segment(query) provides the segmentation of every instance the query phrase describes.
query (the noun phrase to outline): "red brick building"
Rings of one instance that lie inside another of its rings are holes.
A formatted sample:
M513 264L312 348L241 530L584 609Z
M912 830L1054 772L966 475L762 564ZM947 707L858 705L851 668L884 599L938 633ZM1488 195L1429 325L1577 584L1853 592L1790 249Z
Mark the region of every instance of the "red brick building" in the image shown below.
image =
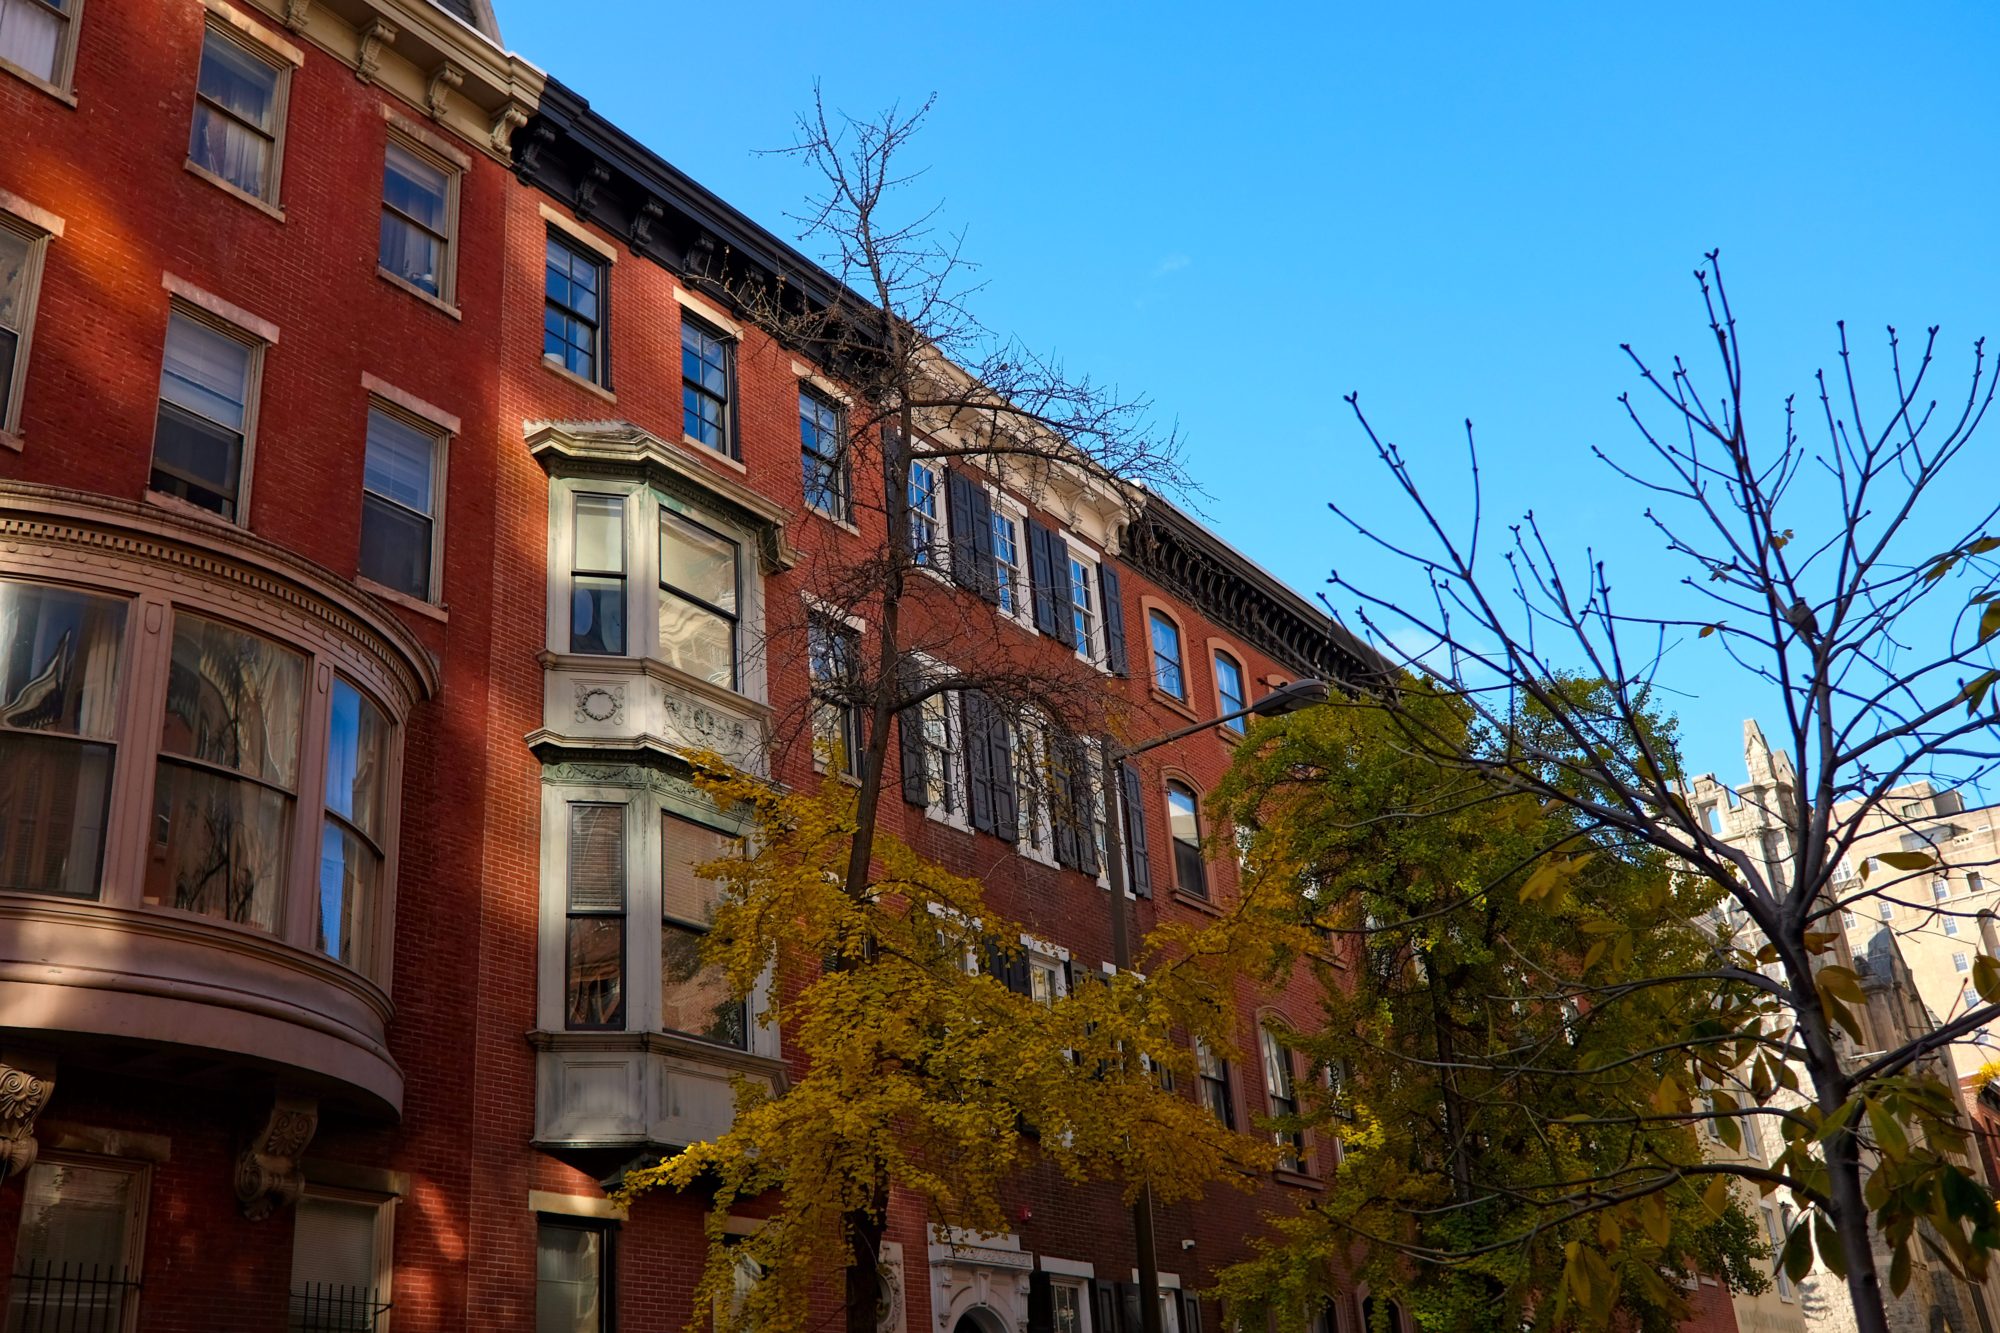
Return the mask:
M846 391L756 328L703 276L718 255L807 285L828 279L502 45L485 0L0 0L0 95L17 147L0 161L0 1183L7 1329L681 1329L703 1256L701 1198L651 1194L621 1216L602 1186L628 1163L711 1135L729 1121L731 1075L786 1079L785 1035L719 998L696 966L702 888L684 873L734 827L687 782L684 753L718 747L793 784L827 761L811 675L827 641L868 629L817 596L832 572L883 544L883 517L848 502L834 462ZM1079 482L1029 490L937 465L923 483L939 552L965 547L982 580L926 588L966 647L1057 664L1113 696L1126 742L1219 718L1298 678L1345 673L1358 651L1313 607L1175 509ZM904 734L886 817L919 850L980 880L1035 939L1021 985L1058 988L1111 957L1104 869L1093 836L1051 817L1036 731L982 718L947 696ZM899 1203L900 1329L1129 1333L1137 1327L1130 1216L1112 1194L1025 1180L1013 1234L949 1248ZM1234 890L1234 860L1201 852L1200 802L1228 765L1234 732L1223 723L1140 757L1109 809L1131 836L1136 925L1206 913ZM1260 1191L1157 1212L1169 1330L1221 1326L1192 1294L1272 1209L1322 1189L1337 1150L1314 1142ZM1237 1058L1189 1090L1247 1133L1308 1074L1257 1027L1260 1005L1309 1015L1308 993L1242 996ZM1361 1304L1345 1299L1331 1321L1357 1329Z

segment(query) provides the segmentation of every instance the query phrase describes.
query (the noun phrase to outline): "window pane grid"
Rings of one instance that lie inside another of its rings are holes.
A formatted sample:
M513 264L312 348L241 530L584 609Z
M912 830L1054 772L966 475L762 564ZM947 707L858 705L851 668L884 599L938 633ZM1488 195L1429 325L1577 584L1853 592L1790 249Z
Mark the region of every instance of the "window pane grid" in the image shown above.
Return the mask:
M1176 698L1185 699L1186 695L1182 666L1180 633L1178 627L1160 612L1155 611L1148 617L1154 662L1153 673L1155 684L1164 692Z
M726 424L727 403L729 394L728 345L706 330L684 319L682 326L684 433L708 447L724 453L729 451Z
M600 290L604 266L551 236L547 240L545 334L544 355L558 359L570 372L597 381L600 316Z
M205 35L189 155L201 167L234 186L260 198L268 197L275 153L281 72L274 66L211 27Z
M800 395L800 422L805 500L808 505L835 518L846 518L846 486L841 454L842 429L838 409L812 394L802 391Z
M908 503L910 514L910 538L914 563L920 566L930 566L936 563L938 530L938 475L931 465L914 462L910 466Z
M1012 517L996 508L992 513L992 532L998 603L1003 612L1010 615L1018 614L1022 608L1023 600L1018 590L1024 587L1019 554L1018 528Z
M1069 559L1071 600L1074 634L1079 651L1094 659L1097 655L1096 632L1096 615L1091 570L1073 555Z

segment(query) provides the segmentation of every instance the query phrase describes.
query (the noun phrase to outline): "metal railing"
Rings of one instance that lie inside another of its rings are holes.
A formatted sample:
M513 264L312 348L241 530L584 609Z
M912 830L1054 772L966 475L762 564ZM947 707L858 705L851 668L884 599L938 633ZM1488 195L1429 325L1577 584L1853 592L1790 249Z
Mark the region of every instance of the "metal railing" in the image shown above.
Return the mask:
M380 1299L380 1291L372 1287L309 1283L291 1293L288 1322L289 1333L374 1333L382 1317L390 1308L390 1303Z
M26 1271L13 1274L6 1310L6 1333L123 1333L129 1304L135 1300L140 1284L123 1268L64 1261L31 1261Z

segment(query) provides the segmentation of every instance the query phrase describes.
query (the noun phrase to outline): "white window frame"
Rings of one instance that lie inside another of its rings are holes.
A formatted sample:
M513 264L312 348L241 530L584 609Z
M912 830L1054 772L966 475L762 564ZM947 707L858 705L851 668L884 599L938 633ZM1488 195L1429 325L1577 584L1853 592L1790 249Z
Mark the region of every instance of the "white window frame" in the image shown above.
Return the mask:
M995 485L988 484L989 505L993 514L1009 521L1013 525L1017 565L1010 567L1010 586L1013 590L1011 609L995 606L999 616L1034 632L1033 589L1027 543L1027 511L1023 504ZM995 539L989 532L988 540L989 548L993 546ZM998 566L999 558L996 548L993 555Z
M547 644L550 653L580 664L640 660L690 688L761 703L767 701L768 667L764 650L765 576L757 533L727 518L719 509L676 499L670 502L643 481L609 477L557 477L549 483L549 514ZM661 578L659 545L663 507L736 544L738 551L738 601L735 650L737 686L733 689L680 671L664 661L658 653L658 612ZM575 525L573 500L579 494L618 497L624 501L622 519L625 544L625 653L621 656L570 653L570 629Z
M304 64L302 50L222 0L202 0L209 12L196 65L198 86L200 58L210 37L231 43L251 57L271 67L274 73L270 168L264 194L247 191L197 162L193 157L192 126L195 108L202 100L198 89L191 102L186 167L190 172L230 194L283 218L282 186L289 111L290 89L294 69Z
M1292 1053L1274 1033L1260 1022L1258 1026L1260 1074L1264 1085L1267 1116L1275 1118L1281 1114L1301 1115L1303 1108L1299 1098L1297 1067ZM1269 1132L1274 1143L1284 1154L1279 1169L1292 1175L1302 1175L1306 1172L1308 1147L1303 1134L1293 1135L1274 1129ZM1291 1110L1282 1113L1277 1105L1278 1093L1272 1085L1271 1073L1274 1055L1281 1062L1289 1087Z
M431 549L426 591L418 598L363 577L360 581L378 595L385 593L398 602L414 601L433 607L442 602L448 462L451 441L460 429L458 419L395 389L369 375L363 378L369 392L368 407L371 413L378 410L420 432L432 440L431 497ZM378 495L378 499L405 508L398 500ZM364 432L364 494L369 494L365 478L366 437Z
M928 734L930 718L924 715L929 710L936 708L944 721L947 742L946 751L951 760L949 771L944 775L948 804L934 800L925 806L926 818L963 831L970 831L969 812L969 778L961 691L944 691L932 695L916 707L919 724L924 730L925 777L927 792L932 778L930 767L933 753ZM913 652L910 657L919 676L927 678L942 671L942 664L928 655Z
M0 69L71 105L77 105L74 93L74 71L85 0L73 0L73 8L62 16L66 25L57 47L50 77L46 78L11 62L0 58ZM27 0L29 4L39 0Z
M919 468L932 478L930 497L936 515L925 517L932 525L932 538L923 548L922 555L926 557L920 560L913 525L911 531L913 567L945 582L950 582L952 553L949 520L948 472L943 459L928 455L912 453L910 467L912 478ZM914 526L916 508L906 493L905 503Z
M385 175L379 207L382 213L393 212L386 196L387 155L391 144L445 175L446 180L444 230L441 236L442 251L438 265L438 292L434 294L426 291L381 264L379 231L377 261L378 273L393 284L424 300L456 310L456 267L458 255L462 182L470 160L448 155L413 132L414 127L406 127L391 121L386 135L383 158ZM408 224L426 230L412 220Z
M131 1177L133 1181L125 1224L124 1249L125 1272L134 1284L123 1303L120 1333L133 1333L137 1326L141 1288L137 1284L143 1271L146 1223L150 1212L152 1164L134 1159L79 1152L43 1151L29 1168L65 1165L94 1170L119 1172ZM9 1256L10 1273L18 1262L18 1233L15 1254ZM25 1172L20 1207L26 1210Z
M1017 819L1015 847L1018 854L1045 866L1056 867L1054 848L1047 747L1047 719L1029 709L1025 710L1007 720L1010 736L1010 752L1013 756ZM1028 795L1030 782L1033 786L1034 796L1031 810Z
M371 1206L375 1209L374 1228L373 1285L376 1295L376 1303L382 1307L373 1324L374 1333L392 1333L392 1284L394 1269L394 1231L396 1196L367 1191L326 1186L308 1183L302 1192L302 1201L308 1199ZM288 1295L294 1294L295 1277L288 1274ZM296 1249L296 1213L294 1213L294 1241Z
M225 517L208 508L151 488L151 474L157 453L159 412L164 401L159 383L155 382L154 432L149 447L146 497L150 502L248 530L254 479L264 362L267 351L277 343L275 327L239 311L216 298L208 298L176 280L168 279L166 285L174 294L169 302L167 325L162 329L160 377L164 377L166 342L173 316L179 315L245 345L250 351L245 386L243 434L234 516Z
M779 1058L780 1040L776 1025L761 1021L770 1008L772 976L761 976L746 1003L747 1047L736 1047L665 1029L663 1023L660 967L664 923L662 817L669 814L736 836L725 817L664 799L655 787L545 781L542 785L541 902L537 1001L538 1027L547 1032L564 1033L567 977L567 896L569 865L569 805L604 804L625 807L626 871L624 994L624 1027L575 1031L636 1038L645 1034L664 1034L668 1041L688 1044L687 1050L705 1049Z
M1068 996L1069 991L1064 966L1071 961L1071 952L1064 947L1022 932L1018 937L1030 974L1030 993L1032 999L1033 977L1038 971L1050 978L1048 1003L1053 1003Z
M803 590L801 596L808 619L808 636L811 632L811 621L818 618L852 630L858 646L867 633L867 622L863 619ZM828 756L821 752L818 736L818 711L825 706L814 700L811 704L813 711L811 744L814 771L823 774L829 770ZM858 781L862 755L855 753L848 756L848 767L841 771L841 777ZM854 713L855 749L860 749L862 724L859 705L849 705ZM811 683L810 643L808 649L808 663L809 691Z
M0 228L25 241L27 254L22 276L23 290L11 377L0 389L4 394L4 410L0 410L0 445L18 450L22 444L19 433L40 290L49 242L63 233L64 220L29 205L5 191L0 191Z
M1105 673L1109 673L1105 642L1105 610L1100 569L1103 559L1100 552L1067 532L1055 534L1063 545L1068 562L1082 565L1087 577L1093 627L1087 644L1080 635L1074 650L1079 659ZM1064 595L1061 601L1062 612L1074 621L1074 570L1065 569L1062 584Z

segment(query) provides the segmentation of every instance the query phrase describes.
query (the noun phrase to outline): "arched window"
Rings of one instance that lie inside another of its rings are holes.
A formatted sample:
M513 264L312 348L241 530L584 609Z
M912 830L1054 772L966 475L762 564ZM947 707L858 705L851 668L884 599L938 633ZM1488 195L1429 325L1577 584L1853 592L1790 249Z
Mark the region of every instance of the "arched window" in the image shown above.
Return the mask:
M1166 787L1176 886L1183 892L1202 898L1208 897L1201 846L1196 795L1185 783L1170 780Z
M1157 688L1174 698L1183 700L1187 698L1186 677L1183 665L1181 635L1178 625L1162 612L1155 610L1149 613L1149 630L1153 661L1153 679Z
M1243 672L1239 661L1228 653L1219 650L1214 653L1214 667L1217 693L1218 715L1226 717L1247 707ZM1239 716L1224 722L1224 726L1240 735L1247 730L1247 718Z

